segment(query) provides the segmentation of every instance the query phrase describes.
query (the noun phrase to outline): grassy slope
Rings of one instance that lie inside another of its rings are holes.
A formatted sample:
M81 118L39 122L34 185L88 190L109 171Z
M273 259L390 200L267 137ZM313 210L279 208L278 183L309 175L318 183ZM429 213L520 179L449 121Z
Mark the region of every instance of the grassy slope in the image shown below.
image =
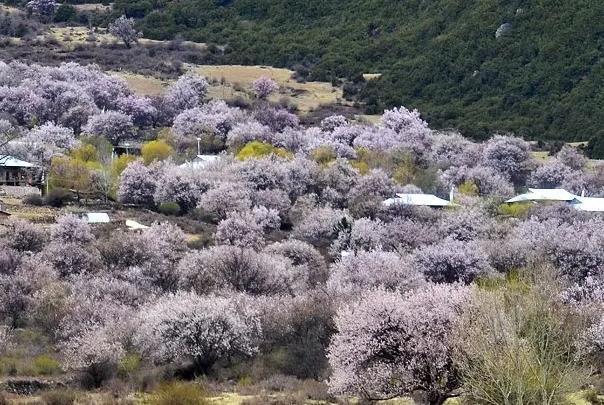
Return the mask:
M194 41L229 45L226 62L234 64L269 64L275 66L291 66L300 62L312 66L313 75L320 80L366 73L383 73L382 78L371 82L364 97L374 109L402 103L421 109L434 126L442 127L455 126L474 136L483 136L494 130L510 130L533 137L586 139L599 132L604 125L604 109L602 51L604 43L604 3L598 0L579 0L575 2L556 0L469 0L462 2L455 0L304 0L187 0L156 2L157 9L152 12L153 1L145 0L115 2L117 8L139 16L147 14L142 26L146 36L165 40L179 34ZM495 31L504 22L512 23L512 32L496 40Z

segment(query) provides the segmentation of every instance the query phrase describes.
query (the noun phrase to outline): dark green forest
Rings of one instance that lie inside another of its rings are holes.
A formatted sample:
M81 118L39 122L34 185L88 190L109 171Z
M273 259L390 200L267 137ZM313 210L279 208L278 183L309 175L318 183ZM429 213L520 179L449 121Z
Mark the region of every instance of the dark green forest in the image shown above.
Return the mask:
M600 0L386 0L184 0L171 1L150 0L116 0L115 10L140 19L140 27L147 38L172 39L176 37L225 47L222 62L237 64L264 64L293 68L309 80L345 80L346 93L363 101L369 113L400 104L419 109L434 128L458 128L466 135L481 139L497 131L511 131L518 135L534 139L585 140L595 137L604 138L604 67L603 63L604 29L604 2ZM382 78L365 83L359 76L363 73L382 73ZM496 30L504 24L508 28L496 39Z

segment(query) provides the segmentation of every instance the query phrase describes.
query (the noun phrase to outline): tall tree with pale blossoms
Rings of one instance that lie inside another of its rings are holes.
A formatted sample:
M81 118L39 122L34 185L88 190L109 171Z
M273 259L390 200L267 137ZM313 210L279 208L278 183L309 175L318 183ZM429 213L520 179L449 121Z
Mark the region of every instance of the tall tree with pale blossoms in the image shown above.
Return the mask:
M124 15L122 15L112 23L109 26L109 33L122 40L126 47L130 48L132 43L136 43L138 40L138 38L143 34L134 28L134 19L128 18Z
M357 395L371 400L386 399L407 395L419 390L425 394L426 402L432 405L441 405L461 383L459 373L453 360L453 351L451 339L452 328L470 298L469 288L446 285L432 285L406 295L378 290L365 293L359 301L340 309L335 319L337 331L328 350L329 362L333 372L329 382L331 392L338 394Z
M176 82L169 86L165 96L165 100L169 109L173 110L175 114L177 114L187 109L190 109L201 106L205 99L209 85L205 78L191 73L187 73L179 78Z
M105 111L90 117L83 129L86 133L93 135L98 135L103 136L109 140L112 144L116 145L121 141L131 138L135 135L135 128L133 123L131 117L123 113L115 111Z
M270 78L266 76L262 76L255 80L252 84L252 89L257 98L264 100L274 92L278 90L279 88L278 84Z
M193 293L179 293L162 297L156 302L142 308L139 315L139 325L135 337L136 344L144 353L148 353L156 362L192 361L198 373L207 374L218 360L241 356L252 356L258 351L258 342L261 335L261 329L258 316L246 300L239 295L226 298L214 296L199 296Z
M49 22L52 18L55 12L59 5L53 0L32 0L26 3L27 8L31 13L39 18L43 22Z

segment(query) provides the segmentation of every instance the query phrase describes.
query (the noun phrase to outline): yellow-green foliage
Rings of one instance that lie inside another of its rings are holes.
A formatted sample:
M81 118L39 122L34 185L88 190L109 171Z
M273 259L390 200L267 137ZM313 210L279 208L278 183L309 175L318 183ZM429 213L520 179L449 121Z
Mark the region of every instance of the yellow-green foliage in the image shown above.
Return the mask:
M408 153L401 153L393 158L394 162L393 176L393 180L399 184L405 185L415 183L415 178L417 175L417 167L413 160L413 156Z
M0 375L15 375L19 374L18 360L13 357L5 356L7 357L0 357Z
M370 170L369 165L365 162L356 160L351 162L351 165L362 175L366 175L369 171Z
M530 289L530 285L522 276L520 270L514 270L506 274L505 277L491 277L479 278L476 280L476 284L480 289L488 291L493 291L501 289L506 289L511 291L524 292L528 292Z
M52 159L49 177L50 185L54 188L62 188L84 192L89 191L91 184L91 174L85 162L66 156L57 156Z
M118 374L122 377L126 377L139 370L141 362L141 357L137 354L129 354L120 360L118 367Z
M84 144L79 147L73 150L70 154L72 158L79 160L83 162L96 162L99 160L97 151L94 145L90 144Z
M52 375L60 373L60 363L55 359L48 355L41 355L34 358L33 363L34 368L36 373L40 375Z
M48 391L42 394L43 403L47 405L70 405L75 403L78 397L77 393L72 390L56 390L52 391Z
M269 156L274 155L285 158L291 158L292 154L284 149L276 147L268 143L257 141L251 141L244 146L236 155L237 159L242 160L253 158L260 158Z
M178 382L163 383L151 396L149 400L149 405L203 405L211 403L207 399L207 393L199 384Z
M327 146L321 146L316 148L311 151L311 158L318 163L324 166L335 160L337 156L333 149Z
M241 376L238 380L238 384L240 387L244 387L252 385L253 381L251 376L247 375L243 375L245 376Z
M477 404L565 404L568 396L584 385L589 373L576 359L576 331L584 328L585 318L580 314L556 304L559 298L558 290L550 281L552 275L544 268L531 268L524 272L513 273L498 285L494 283L487 287L476 290L472 306L464 314L456 328L453 340L460 351L459 364L463 377L463 391L468 403ZM483 398L491 398L488 402Z
M112 166L112 172L115 176L119 176L128 165L130 163L136 160L135 156L129 155L122 155L113 161Z
M164 140L161 139L148 142L143 145L141 150L141 154L143 158L144 163L147 165L154 161L158 161L165 160L173 154L173 150L171 146Z
M530 209L532 205L531 203L524 203L518 202L520 203L510 203L512 204L505 203L501 204L498 208L498 212L500 215L513 217L518 218L525 217Z
M381 168L387 171L391 171L393 166L392 161L392 155L384 152L373 151L365 148L356 148L357 158L350 163L362 174L366 174L370 169Z
M466 181L459 185L458 190L460 194L470 196L478 196L479 192L478 186L472 181L470 180L466 180Z

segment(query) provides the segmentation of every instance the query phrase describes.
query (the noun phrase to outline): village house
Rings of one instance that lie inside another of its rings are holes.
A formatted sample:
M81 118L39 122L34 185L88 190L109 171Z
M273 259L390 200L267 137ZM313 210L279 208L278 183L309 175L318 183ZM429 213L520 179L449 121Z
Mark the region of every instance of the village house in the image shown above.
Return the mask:
M450 200L443 199L431 194L420 194L396 193L397 197L386 199L382 204L388 207L396 205L415 206L440 207L456 206L458 204L452 203L452 192Z
M604 212L604 198L592 197L585 197L583 192L581 196L579 196L571 193L563 189L537 189L529 188L527 193L521 194L506 201L505 202L509 204L527 202L537 203L540 202L562 202L568 204L579 211L596 212Z
M40 181L38 174L37 166L31 163L23 161L12 156L4 155L0 155L0 186L31 186L38 185Z

